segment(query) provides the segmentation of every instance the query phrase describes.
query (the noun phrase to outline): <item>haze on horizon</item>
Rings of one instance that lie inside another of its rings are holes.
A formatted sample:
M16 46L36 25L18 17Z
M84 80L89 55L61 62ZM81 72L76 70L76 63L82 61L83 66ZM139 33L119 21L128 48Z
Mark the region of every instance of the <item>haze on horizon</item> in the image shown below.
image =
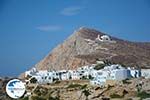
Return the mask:
M53 49L56 45L60 43L73 33L73 31L77 29L81 26L85 26L91 28L93 28L119 38L128 40L133 41L150 42L150 0L112 0L114 1L106 0L47 0L0 0L0 76L16 76L25 71L29 69L40 60L49 53L49 51Z

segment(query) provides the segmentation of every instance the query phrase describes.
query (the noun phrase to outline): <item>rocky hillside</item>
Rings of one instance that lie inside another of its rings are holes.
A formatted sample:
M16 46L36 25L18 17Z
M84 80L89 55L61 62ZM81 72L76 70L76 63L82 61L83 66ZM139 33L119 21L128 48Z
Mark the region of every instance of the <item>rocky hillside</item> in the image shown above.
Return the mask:
M149 85L150 80L148 79L144 79L140 78L142 79L136 79L120 81L113 85L109 85L102 88L102 87L97 86L93 86L86 80L81 80L63 81L47 85L38 85L36 89L33 92L32 90L35 86L35 84L31 84L26 86L28 91L32 91L31 95L18 100L150 100L150 83Z
M115 38L110 36L111 40L115 41L115 43L101 43L97 45L93 44L92 45L87 42L86 39L95 40L96 37L97 39L98 33L100 36L104 35L104 33L97 31L93 29L85 28L81 28L76 31L67 39L61 44L59 45L55 48L43 59L38 63L34 66L39 69L48 69L52 70L69 69L74 69L81 66L89 64L94 63L98 60L105 60L109 61L113 63L117 63L125 65L138 66L146 68L150 67L150 43L139 43L127 41Z

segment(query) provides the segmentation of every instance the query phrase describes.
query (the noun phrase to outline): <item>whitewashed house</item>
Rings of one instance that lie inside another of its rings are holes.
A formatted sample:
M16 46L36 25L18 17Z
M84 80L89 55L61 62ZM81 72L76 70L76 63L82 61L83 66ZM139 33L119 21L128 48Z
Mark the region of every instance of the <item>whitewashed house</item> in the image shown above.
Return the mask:
M92 84L99 85L97 84L101 85L105 85L103 84L107 81L105 80L122 80L126 79L130 77L130 70L124 68L120 65L112 65L104 67L104 69L98 70L96 74L96 78L95 76L93 80L91 80L91 81Z
M130 70L131 77L136 78L141 77L141 70L133 68L128 67L128 70Z
M103 35L100 37L102 41L111 41L110 37L107 35Z
M104 86L106 82L106 77L104 76L98 76L89 82L93 85L97 85Z
M57 80L79 80L83 78L90 79L91 84L99 85L103 86L106 81L109 80L122 80L133 77L134 78L140 77L141 75L141 71L136 69L130 68L127 69L118 64L117 64L106 66L102 69L98 70L96 70L93 68L97 65L95 64L91 64L93 65L84 66L75 70L68 70L52 71L42 70L38 71L34 68L29 71L26 71L25 74L26 78L27 76L31 76L31 78L29 79L35 78L37 81L37 83L44 84L48 83L52 83ZM143 70L142 71L142 76L149 77L150 79L150 75L149 71ZM98 62L101 63L103 62ZM92 78L89 77L91 76Z
M53 81L53 77L54 77L52 72L44 71L39 71L39 73L37 73L37 74L32 76L33 79L34 77L37 81L37 83L41 84L52 83Z
M78 72L80 77L82 78L83 77L88 78L90 74L90 67L88 66L84 66L79 68L78 67L77 72Z
M62 70L58 72L60 79L61 80L69 80L71 77L71 73L69 71L65 70Z
M71 77L72 80L77 80L81 79L80 73L78 71L74 70L69 70Z
M105 70L96 70L96 72L93 80L90 81L90 83L94 85L98 85L103 86L107 79L109 75L109 72Z
M150 69L141 69L141 76L146 78L150 78Z
M36 74L38 72L36 68L32 68L31 70L25 72L25 77L31 76Z
M93 69L89 71L89 73L93 78L97 77L97 73L98 71Z
M108 78L108 79L115 80L123 80L129 78L130 78L130 71L126 69L115 69L113 70L112 70L109 77Z
M34 78L37 80L37 83L42 84L50 83L54 82L54 80L58 79L56 80L60 80L60 79L59 75L57 71L51 71L43 70L37 71L33 70L35 71L31 70L29 71L27 71L25 77L29 75L30 76L32 77L28 79L30 80L26 80L27 82Z

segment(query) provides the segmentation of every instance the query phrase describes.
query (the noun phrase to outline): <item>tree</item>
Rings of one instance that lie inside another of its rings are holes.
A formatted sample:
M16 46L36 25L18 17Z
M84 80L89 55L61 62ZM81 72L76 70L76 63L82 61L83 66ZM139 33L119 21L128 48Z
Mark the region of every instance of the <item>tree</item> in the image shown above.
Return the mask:
M83 95L87 98L85 99L88 100L88 96L91 95L89 88L88 89L87 85L83 85L82 87L81 85L81 89L82 91L80 97L79 95L79 100L80 100L83 94L85 94Z
M104 68L105 66L105 64L97 64L94 68L95 70L99 70Z
M90 75L88 76L90 80L95 79Z
M86 96L86 100L88 100L88 96L92 94L90 93L89 89L85 89L81 92Z
M38 80L34 77L29 81L32 83L36 83L37 81Z

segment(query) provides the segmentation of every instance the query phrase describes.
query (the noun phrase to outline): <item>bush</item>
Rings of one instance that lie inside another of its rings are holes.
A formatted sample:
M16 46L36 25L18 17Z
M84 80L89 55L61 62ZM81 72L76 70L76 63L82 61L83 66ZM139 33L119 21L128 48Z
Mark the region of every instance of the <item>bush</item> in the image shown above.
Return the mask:
M74 88L81 87L83 85L77 84L71 84L66 88Z
M119 95L114 93L115 94L110 95L111 98L122 98L124 97Z
M29 97L25 97L20 99L18 100L29 100Z
M123 84L131 84L133 82L129 82L127 78L126 80L122 80Z
M58 84L62 82L58 80L57 80L53 83Z
M59 79L57 78L53 78L53 82L59 81Z
M150 93L147 93L144 91L140 92L138 92L137 96L141 98L142 99L150 98Z
M49 99L47 100L60 100L59 97L49 97Z
M112 62L108 60L104 60L104 64L107 65L115 64L113 63Z
M47 85L50 85L50 83L47 83Z
M99 70L104 68L105 66L105 64L97 64L94 68L95 70Z
M87 98L90 94L91 95L92 94L88 91L90 90L86 90L86 89L82 91Z
M86 99L87 100L88 100L88 96L92 94L90 93L89 89L85 89L81 92L85 95Z
M44 88L41 88L40 91L42 96L44 96L48 93L48 89Z
M37 79L35 78L33 78L29 81L32 83L36 83L37 81Z
M90 80L93 80L95 78L90 75L88 76Z
M85 76L82 76L81 79L83 80L87 80L89 79Z
M86 89L87 88L87 84L83 85L82 84L81 89Z
M32 100L47 100L45 98L37 96L32 96L32 98L31 96Z
M41 94L40 87L37 87L34 91L35 94L39 96L41 96Z
M39 96L44 96L48 93L48 89L43 87L39 87L39 85L34 91L35 94Z

